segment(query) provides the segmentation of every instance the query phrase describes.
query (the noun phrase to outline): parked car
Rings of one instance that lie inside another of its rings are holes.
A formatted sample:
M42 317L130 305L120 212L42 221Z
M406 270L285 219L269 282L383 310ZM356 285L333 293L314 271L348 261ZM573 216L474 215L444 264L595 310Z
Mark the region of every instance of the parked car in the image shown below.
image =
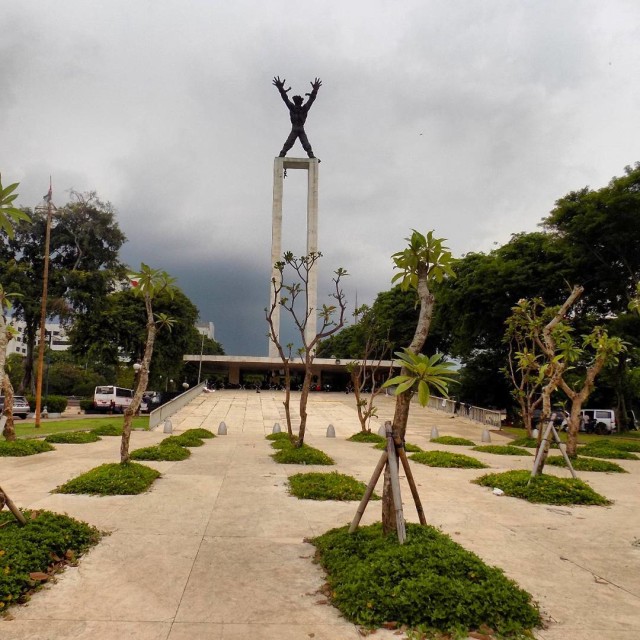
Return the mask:
M13 415L21 418L26 419L30 411L30 407L25 397L21 396L14 396L13 403ZM4 404L5 400L4 396L0 396L0 414L4 409Z
M584 409L580 411L584 419L584 431L595 433L602 435L613 433L617 430L617 423L614 409Z

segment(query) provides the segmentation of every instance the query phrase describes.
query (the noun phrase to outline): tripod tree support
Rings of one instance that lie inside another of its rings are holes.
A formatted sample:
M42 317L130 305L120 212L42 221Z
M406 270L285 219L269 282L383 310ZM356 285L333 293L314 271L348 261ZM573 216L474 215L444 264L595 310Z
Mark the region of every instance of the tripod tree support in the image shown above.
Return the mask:
M9 509L21 526L25 526L27 522L25 517L9 497L0 486L0 511L6 505L8 509Z
M528 484L530 484L532 478L538 475L540 466L546 451L548 451L551 436L553 436L554 440L558 445L558 447L573 478L576 480L577 476L570 459L554 425L555 413L550 416L550 417L537 450L531 475Z

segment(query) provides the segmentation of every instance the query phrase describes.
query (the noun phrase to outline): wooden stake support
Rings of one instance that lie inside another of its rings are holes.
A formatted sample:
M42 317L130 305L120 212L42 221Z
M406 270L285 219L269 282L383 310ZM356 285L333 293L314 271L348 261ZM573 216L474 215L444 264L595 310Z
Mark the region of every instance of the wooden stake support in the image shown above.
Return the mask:
M359 524L376 485L383 470L388 466L391 482L393 503L396 517L396 526L399 543L403 544L406 539L406 529L403 511L399 478L398 458L400 460L405 472L416 507L421 525L426 525L426 520L413 475L410 468L403 443L396 443L393 438L390 420L384 424L387 441L387 447L381 456L372 475L349 529L349 533L353 533L357 528Z
M27 522L25 517L9 497L0 486L0 511L4 506L5 504L14 516L21 526L25 526Z
M563 444L554 425L555 414L552 414L545 428L542 439L534 460L534 463L530 479L528 484L530 483L532 478L538 475L540 465L548 444L550 445L550 438L553 437L554 441L557 443L562 455L573 478L577 480L577 475L573 467L570 459L565 449L562 445Z

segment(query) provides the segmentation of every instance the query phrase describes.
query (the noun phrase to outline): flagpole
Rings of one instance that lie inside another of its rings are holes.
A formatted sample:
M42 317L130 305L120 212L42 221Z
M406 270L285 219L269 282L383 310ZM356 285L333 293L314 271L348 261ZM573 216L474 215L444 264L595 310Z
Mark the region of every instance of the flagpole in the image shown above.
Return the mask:
M50 187L46 197L47 203L47 211L44 254L43 285L41 308L39 345L38 358L38 367L36 387L35 424L35 428L40 428L42 397L43 368L46 337L46 314L48 285L49 265L50 239L52 220L53 207L52 198L52 185L50 176Z

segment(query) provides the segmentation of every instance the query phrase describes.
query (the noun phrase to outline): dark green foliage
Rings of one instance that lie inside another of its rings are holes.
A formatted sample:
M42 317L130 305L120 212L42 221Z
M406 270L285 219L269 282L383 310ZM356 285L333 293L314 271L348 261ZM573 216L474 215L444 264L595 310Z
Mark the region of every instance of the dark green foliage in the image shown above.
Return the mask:
M481 445L473 448L474 451L482 452L500 455L508 455L531 456L534 454L525 449L510 445Z
M93 400L89 399L81 399L79 402L80 409L85 412L91 410L93 407Z
M534 437L522 436L524 437L517 438L511 441L510 446L521 447L533 448L537 448L537 441Z
M110 423L91 429L93 433L100 436L121 436L123 431L122 425L117 425Z
M135 495L147 491L156 478L160 476L159 472L149 467L135 463L120 464L116 463L108 463L95 468L69 481L56 489L56 493L63 493L99 495Z
M591 443L579 448L579 455L597 458L623 459L632 460L637 460L639 459L637 455L628 451L618 449L609 445L605 440L605 444ZM600 443L604 441L596 441Z
M474 446L475 443L467 439L459 437L449 436L442 436L435 438L433 438L429 441L438 444L452 445L461 446Z
M375 433L363 431L361 431L351 436L346 440L353 442L376 443L386 443L386 438Z
M48 443L41 440L24 440L8 441L0 440L0 457L20 457L33 455L54 450L55 448Z
M416 445L411 443L405 442L404 447L406 452L413 453L418 453L422 451L420 447ZM386 437L383 442L380 442L374 446L377 449L383 450L387 448Z
M541 621L537 608L528 594L505 576L501 570L487 565L476 555L466 550L433 527L407 524L407 542L400 546L394 536L383 537L380 523L349 532L346 527L331 530L311 542L317 547L319 561L326 570L333 602L348 620L369 627L381 626L384 622L392 621L412 627L422 626L443 631L478 628L484 624L504 634L515 634L539 625Z
M42 396L41 405L43 410L45 406L49 413L64 413L68 403L67 398L63 396L50 395L46 397ZM35 411L36 400L35 396L28 395L27 398L32 412Z
M192 454L188 448L174 444L166 444L161 443L160 445L147 447L138 449L131 452L130 458L134 460L176 461L184 460Z
M189 434L189 436L193 436L202 439L210 439L215 438L215 435L210 431L206 429L202 428L192 428L194 429L189 429L185 431L182 435Z
M84 523L65 516L45 511L24 511L27 522L26 526L20 528L11 513L4 511L0 513L0 594L0 612L14 602L21 602L24 597L38 585L41 581L31 579L29 574L34 572L53 573L62 569L65 563L71 563L88 548L97 543L100 537L98 530Z
M460 454L441 451L424 451L410 455L410 460L433 467L458 468L476 468L474 469L488 468L488 466L476 459L472 457Z
M274 461L283 464L325 465L331 465L335 464L334 460L320 450L309 446L305 444L299 447L294 447L288 438L276 440L271 446L279 449L272 457Z
M623 473L627 473L627 471L617 464L605 460L578 457L571 460L571 463L575 470L580 471L604 472ZM548 456L545 463L553 466L566 467L566 462L562 456Z
M100 437L93 431L76 431L74 432L64 432L48 435L45 439L45 441L50 443L71 444L85 444L99 441Z
M165 445L173 444L184 447L196 447L203 446L204 444L203 440L195 435L186 431L178 436L170 436L164 439L160 444Z
M487 474L472 481L482 486L502 488L506 495L524 499L530 502L559 505L607 505L611 502L597 493L581 480L570 478L560 478L549 475L539 475L531 479L531 483L528 485L531 475L530 471L522 470L515 470L501 473Z
M359 500L363 497L366 487L364 483L357 480L353 477L335 472L330 473L301 473L289 477L290 493L296 497L301 499L346 501ZM379 501L379 497L374 493L371 499Z

